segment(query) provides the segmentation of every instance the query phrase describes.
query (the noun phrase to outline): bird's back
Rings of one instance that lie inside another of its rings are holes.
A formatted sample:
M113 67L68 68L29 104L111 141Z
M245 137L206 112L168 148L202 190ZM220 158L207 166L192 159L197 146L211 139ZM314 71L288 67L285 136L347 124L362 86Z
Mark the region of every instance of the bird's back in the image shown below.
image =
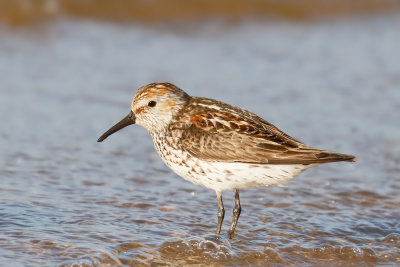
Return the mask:
M193 156L206 161L229 162L237 162L257 164L318 164L339 161L354 161L354 156L313 148L302 143L286 134L273 125L264 120L253 113L216 100L206 98L192 97L185 107L179 113L174 121L169 125L169 131L174 132L179 132L181 149Z

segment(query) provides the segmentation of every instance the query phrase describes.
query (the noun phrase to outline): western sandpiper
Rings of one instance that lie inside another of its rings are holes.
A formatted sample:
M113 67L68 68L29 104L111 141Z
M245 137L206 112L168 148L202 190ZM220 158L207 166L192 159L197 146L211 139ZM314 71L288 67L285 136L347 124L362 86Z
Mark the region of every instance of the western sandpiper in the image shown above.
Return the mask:
M139 88L132 102L130 113L101 136L97 142L101 142L110 135L127 126L135 123L145 127L152 137L156 151L165 163L169 167L180 176L193 183L215 190L218 202L218 220L216 232L219 236L225 212L221 193L225 190L235 190L235 203L232 222L228 233L230 238L233 234L241 211L239 195L239 189L254 187L276 185L282 185L306 169L324 163L342 161L354 161L354 156L314 148L306 145L289 136L271 124L254 114L250 112L213 99L198 97L192 97L171 83L153 83Z

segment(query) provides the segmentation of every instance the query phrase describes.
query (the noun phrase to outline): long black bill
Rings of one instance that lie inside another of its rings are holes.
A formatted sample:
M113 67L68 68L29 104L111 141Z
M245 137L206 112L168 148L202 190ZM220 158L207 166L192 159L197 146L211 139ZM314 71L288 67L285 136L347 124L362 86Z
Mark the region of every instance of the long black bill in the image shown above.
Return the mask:
M134 113L131 111L128 115L119 122L112 127L101 136L97 141L97 142L101 142L109 136L125 127L135 123L136 118Z

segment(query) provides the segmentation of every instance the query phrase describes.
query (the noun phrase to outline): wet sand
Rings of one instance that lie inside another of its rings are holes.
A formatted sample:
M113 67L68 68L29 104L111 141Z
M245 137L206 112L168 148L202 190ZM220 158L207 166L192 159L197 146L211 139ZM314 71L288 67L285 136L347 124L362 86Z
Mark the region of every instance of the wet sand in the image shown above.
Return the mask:
M266 266L306 265L325 266L394 266L400 264L400 139L399 100L400 64L398 53L400 18L396 16L366 16L357 18L296 22L266 19L249 19L231 24L223 20L209 20L181 25L174 22L146 25L137 22L115 23L86 20L58 19L17 28L0 24L0 160L0 262L20 266L139 266L143 265L182 266L193 264L200 266ZM184 181L165 167L154 151L150 137L143 128L131 126L100 144L95 141L110 126L128 113L131 99L139 86L154 81L171 81L193 95L211 97L246 108L258 114L294 137L312 146L357 155L357 163L334 163L307 170L286 186L241 190L242 212L235 238L230 240L226 236L234 201L232 192L224 193L226 216L220 241L215 239L217 205L215 193Z

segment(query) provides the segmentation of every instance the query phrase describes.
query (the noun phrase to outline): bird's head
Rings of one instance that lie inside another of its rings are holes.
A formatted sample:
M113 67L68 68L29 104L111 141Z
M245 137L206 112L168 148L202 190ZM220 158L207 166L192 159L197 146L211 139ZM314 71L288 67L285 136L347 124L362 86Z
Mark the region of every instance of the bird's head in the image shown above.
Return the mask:
M159 132L169 125L174 116L186 105L190 98L188 94L174 85L169 83L153 83L139 88L131 104L131 110L129 114L119 122L112 127L99 138L98 142L102 141L110 135L127 126L135 123L144 127L151 133Z

